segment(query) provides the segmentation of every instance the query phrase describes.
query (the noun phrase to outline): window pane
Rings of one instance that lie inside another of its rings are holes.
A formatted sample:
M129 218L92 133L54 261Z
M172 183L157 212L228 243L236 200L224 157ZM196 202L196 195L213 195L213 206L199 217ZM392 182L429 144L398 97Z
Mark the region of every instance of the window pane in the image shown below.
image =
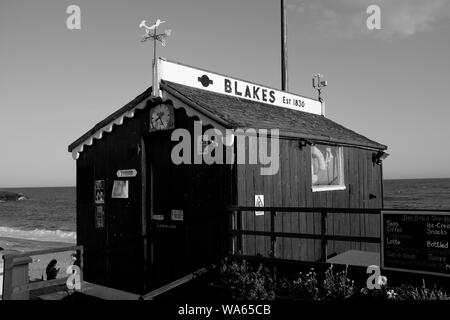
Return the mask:
M312 174L312 186L327 186L340 185L344 181L340 175L343 170L341 170L342 160L342 156L341 147L330 146L324 145L313 145L311 148Z

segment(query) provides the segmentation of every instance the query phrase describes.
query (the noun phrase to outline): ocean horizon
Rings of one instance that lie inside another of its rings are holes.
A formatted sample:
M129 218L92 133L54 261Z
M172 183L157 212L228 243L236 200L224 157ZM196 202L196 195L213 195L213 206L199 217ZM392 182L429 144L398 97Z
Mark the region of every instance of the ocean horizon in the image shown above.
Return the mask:
M71 243L76 243L76 187L63 187L0 188L0 191L22 193L27 198L17 201L5 201L0 199L0 237L17 238L31 240L64 242ZM400 209L431 209L450 210L450 178L435 178L431 179L384 179L384 207Z

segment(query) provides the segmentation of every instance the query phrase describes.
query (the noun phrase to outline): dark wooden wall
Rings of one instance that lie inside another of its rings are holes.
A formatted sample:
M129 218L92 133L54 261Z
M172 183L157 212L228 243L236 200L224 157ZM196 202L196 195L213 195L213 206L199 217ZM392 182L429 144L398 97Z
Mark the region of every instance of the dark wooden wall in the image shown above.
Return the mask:
M225 254L227 243L228 219L224 213L225 207L231 203L231 167L226 165L173 165L170 160L171 147L177 142L170 142L170 134L148 133L149 108L137 112L132 119L125 118L123 125L114 127L112 133L105 133L101 140L94 140L93 146L86 146L77 161L77 243L85 246L85 264L84 275L86 280L120 289L138 293L144 293L157 286L165 284L218 259ZM152 154L157 158L164 157L166 166L157 166L155 174L163 180L168 179L167 194L160 193L160 203L167 203L167 209L183 209L185 213L185 220L178 224L175 234L170 229L158 228L152 220L150 212L151 204L150 171ZM94 180L105 180L105 219L106 227L102 229L95 229ZM129 180L129 199L111 199L111 193L114 180L125 180ZM175 110L176 128L185 128L192 133L194 118L188 118L184 110ZM116 172L122 169L135 169L139 172L135 178L117 178ZM185 195L185 200L181 201L178 195ZM146 228L146 236L142 233ZM150 261L152 254L154 259Z
M157 195L158 199L154 199L154 214L166 214L165 222L154 221L150 216L147 222L147 228L152 233L153 253L148 252L155 257L155 263L152 269L154 273L150 278L151 288L166 284L168 279L174 280L216 261L225 255L227 243L228 220L224 210L231 202L231 167L224 164L193 164L194 141L191 140L191 164L173 165L171 158L171 150L179 141L170 141L171 131L146 134L144 139L146 143L148 169L152 166L153 174L153 184L149 173L147 177L147 198ZM193 139L194 132L194 121L199 119L188 117L183 109L175 109L176 128L184 128L190 133ZM184 222L170 222L170 209L182 209L184 213ZM176 225L176 230L167 227L167 222L171 225Z
M142 184L141 168L140 137L147 124L145 120L148 116L148 111L138 111L133 119L125 118L123 126L115 126L111 133L105 133L101 140L95 140L92 146L87 146L77 161L77 243L85 246L85 266L84 275L87 280L134 292L142 291L142 286L138 285L139 281L143 277L144 267L141 214L142 196L141 190ZM94 180L105 180L105 228L95 229ZM111 195L114 180L129 180L129 199L112 199ZM138 172L137 176L133 178L118 178L116 174L118 170L135 168Z
M265 198L265 206L295 207L378 208L382 207L382 179L381 166L373 164L372 157L373 151L350 147L344 147L344 162L346 190L332 191L312 192L311 185L311 168L310 145L300 150L298 140L280 139L280 167L278 173L272 176L261 176L259 165L237 165L238 206L254 206L254 195L263 194ZM379 236L379 217L367 215L334 214L330 213L327 219L327 228L330 234L344 235ZM276 257L296 260L315 261L320 258L320 241L307 239L277 238L275 253ZM276 215L275 222L275 231L283 232L320 233L321 222L319 213L284 213ZM270 252L270 238L262 236L244 236L243 247L243 254L269 256ZM245 212L243 216L243 227L251 230L270 231L270 214L266 212L265 216L255 216L254 212ZM378 244L363 244L351 242L343 242L331 241L328 245L328 254L339 253L352 249L375 251L379 250Z

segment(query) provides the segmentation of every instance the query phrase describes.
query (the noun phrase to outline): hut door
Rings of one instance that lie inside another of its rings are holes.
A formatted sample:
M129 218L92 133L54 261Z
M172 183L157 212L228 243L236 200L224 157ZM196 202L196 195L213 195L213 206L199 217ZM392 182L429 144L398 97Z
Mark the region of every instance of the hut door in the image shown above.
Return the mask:
M185 182L182 176L182 167L173 165L171 158L171 131L164 131L160 132L153 132L147 140L146 149L148 153L147 172L147 217L150 240L148 253L149 261L149 288L155 288L166 284L182 276L185 259L185 226L184 226L186 202Z

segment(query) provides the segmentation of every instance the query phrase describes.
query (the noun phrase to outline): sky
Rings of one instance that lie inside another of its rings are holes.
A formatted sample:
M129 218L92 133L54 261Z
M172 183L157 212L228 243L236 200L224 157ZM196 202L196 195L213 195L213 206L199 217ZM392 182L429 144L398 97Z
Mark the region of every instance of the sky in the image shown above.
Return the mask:
M145 18L150 25L157 17L167 21L164 26L173 30L165 48L158 48L158 55L168 59L280 89L280 2L275 0L146 0L119 1L115 0L42 0L38 1L0 0L0 187L75 186L75 163L66 147L104 118L131 100L151 85L152 44L139 42L144 31L137 26ZM390 155L384 162L384 178L450 178L450 104L447 99L450 83L450 0L287 0L289 91L307 96L316 96L311 81L313 74L322 73L330 85L324 90L327 117L353 130L388 146ZM81 8L81 30L67 29L67 9L72 4ZM365 11L372 3L380 7L381 29L368 30L366 22L370 15Z

